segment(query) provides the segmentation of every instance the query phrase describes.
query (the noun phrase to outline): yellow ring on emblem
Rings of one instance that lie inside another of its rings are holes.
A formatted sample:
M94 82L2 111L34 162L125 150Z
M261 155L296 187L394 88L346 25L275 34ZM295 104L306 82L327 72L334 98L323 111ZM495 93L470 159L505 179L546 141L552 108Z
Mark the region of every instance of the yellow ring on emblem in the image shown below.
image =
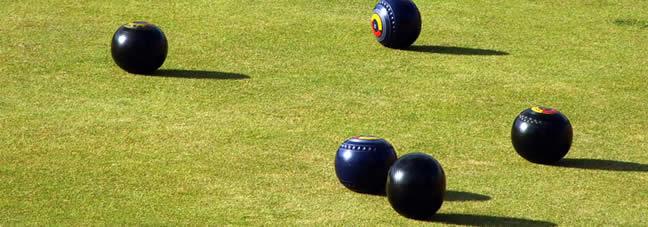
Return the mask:
M376 21L378 27L378 31L382 31L383 29L382 21L379 15L375 13L372 16L372 21Z
M531 110L537 113L544 113L544 110L542 108L538 107L532 107Z

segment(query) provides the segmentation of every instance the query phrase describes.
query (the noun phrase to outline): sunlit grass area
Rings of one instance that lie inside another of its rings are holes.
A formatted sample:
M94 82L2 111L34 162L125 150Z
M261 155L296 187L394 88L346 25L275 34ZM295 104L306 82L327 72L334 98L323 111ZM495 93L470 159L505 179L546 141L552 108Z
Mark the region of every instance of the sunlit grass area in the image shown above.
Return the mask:
M118 224L309 225L373 226L430 224L398 216L384 197L351 193L337 181L333 164L336 149L349 136L368 134L387 138L401 155L416 151L433 155L443 165L447 176L448 198L431 223L467 225L550 225L583 226L612 225L648 225L648 114L648 27L648 4L641 0L599 1L572 0L555 2L521 0L477 1L416 1L424 21L421 36L410 50L391 50L378 45L370 31L369 20L375 1L240 0L236 1L109 1L25 0L2 2L0 9L0 220L3 224L72 225ZM509 139L512 122L518 113L533 105L555 106L569 118L574 128L573 146L565 161L556 167L531 164L516 154ZM155 76L130 75L115 66L110 55L110 39L120 24L143 19L162 27L170 44L167 60Z

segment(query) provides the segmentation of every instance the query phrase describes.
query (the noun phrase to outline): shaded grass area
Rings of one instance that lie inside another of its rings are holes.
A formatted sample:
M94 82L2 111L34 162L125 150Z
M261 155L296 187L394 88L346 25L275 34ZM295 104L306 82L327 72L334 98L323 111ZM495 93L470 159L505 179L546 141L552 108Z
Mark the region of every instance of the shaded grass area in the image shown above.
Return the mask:
M476 193L468 192L457 191L451 190L447 190L446 192L444 201L452 201L452 202L456 201L460 202L471 201L486 201L491 199L491 197L489 196Z
M641 18L648 9L642 1L568 1L557 3L530 1L494 1L450 2L416 1L423 15L423 33L410 52L382 48L371 35L367 18L375 1L297 1L279 0L218 2L200 1L177 2L97 1L76 2L63 0L3 2L0 12L0 152L0 221L7 224L173 224L294 225L397 225L428 224L398 216L383 197L351 193L337 182L332 164L336 147L347 137L358 134L372 134L388 138L400 155L419 150L433 155L445 166L449 192L434 223L465 225L647 225L643 211L648 210L645 167L648 162L645 110L648 96L644 58L648 58L648 33L609 22L622 18ZM575 129L574 145L567 159L559 166L532 165L516 155L509 141L511 122L521 110L535 104L557 107L569 117ZM119 25L134 20L147 20L161 26L169 40L169 55L164 67L154 76L134 76L117 69L109 55L110 38Z
M181 70L175 69L171 70L167 69L161 69L152 74L151 76L170 77L180 78L203 79L225 79L225 80L229 79L236 80L245 79L249 79L250 77L246 75L238 73L232 73L212 71L196 70Z
M589 159L565 159L560 162L557 166L573 168L589 169L598 170L616 171L643 172L648 172L648 164L629 162L611 160Z
M627 26L636 27L644 29L648 29L648 21L644 20L630 19L617 19L613 21L615 22L614 23L620 26Z
M439 54L462 55L508 55L509 53L502 51L474 48L459 47L445 46L413 46L407 50L418 52L433 53Z
M521 218L502 217L494 216L482 215L460 214L447 214L441 213L436 215L428 221L433 222L456 225L477 226L558 226L554 223L543 221L532 220Z

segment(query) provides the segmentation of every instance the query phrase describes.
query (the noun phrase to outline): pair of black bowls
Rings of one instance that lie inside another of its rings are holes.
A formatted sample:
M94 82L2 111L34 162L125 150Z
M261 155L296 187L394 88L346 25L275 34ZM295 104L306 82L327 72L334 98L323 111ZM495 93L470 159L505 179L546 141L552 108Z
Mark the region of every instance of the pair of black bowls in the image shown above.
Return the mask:
M350 190L361 193L374 194L385 194L391 206L400 214L406 217L416 219L427 219L433 216L441 207L446 189L446 180L444 171L440 163L431 156L420 152L407 154L399 158L391 144L384 139L372 136L356 136L348 139L338 148L335 160L336 175L341 183ZM513 146L517 153L530 162L542 164L554 164L563 158L568 152L571 146L572 138L572 128L568 119L561 113L555 109L542 107L534 107L523 111L514 119L511 135Z
M399 158L391 144L384 139L372 136L356 136L348 139L340 146L336 154L335 163L336 174L341 183L349 189L356 192L371 194L385 194L392 207L400 214L406 217L417 219L423 219L433 215L441 208L446 188L445 174L440 163L431 156L420 152L407 154Z

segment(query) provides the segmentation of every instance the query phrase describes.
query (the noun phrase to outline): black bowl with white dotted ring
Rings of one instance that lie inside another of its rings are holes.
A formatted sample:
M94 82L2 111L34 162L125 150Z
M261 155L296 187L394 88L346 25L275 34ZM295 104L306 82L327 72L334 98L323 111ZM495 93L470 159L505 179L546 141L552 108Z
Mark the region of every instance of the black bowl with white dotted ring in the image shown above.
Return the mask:
M380 0L375 7L370 21L372 30L373 33L379 43L386 47L398 49L403 49L407 48L413 44L419 36L421 31L421 15L416 5L410 0Z
M335 159L335 166L336 174L339 180L344 186L353 191L361 193L374 194L384 194L385 186L388 172L391 165L396 161L397 157L396 153L392 145L384 139L373 136L356 136L348 139L340 145L337 151Z
M563 158L568 152L572 143L573 132L571 124L567 117L557 110L552 108L538 107L534 107L522 111L516 118L513 124L511 135L513 146L517 153L525 159L533 163L546 164L554 164Z

